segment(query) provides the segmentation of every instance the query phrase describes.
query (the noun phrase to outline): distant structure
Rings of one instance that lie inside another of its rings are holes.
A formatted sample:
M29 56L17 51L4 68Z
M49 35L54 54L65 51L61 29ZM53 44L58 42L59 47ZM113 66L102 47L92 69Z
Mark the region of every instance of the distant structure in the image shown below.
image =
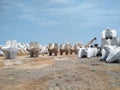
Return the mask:
M119 46L120 41L118 37L117 38L117 34L116 30L108 28L107 29L102 31L101 36L101 47L105 47L103 46L108 45L115 46L113 45Z
M90 47L90 45L98 38L94 37L93 39L88 42L85 46L86 47Z
M101 59L103 61L105 61L109 63L115 62L117 62L115 61L120 62L120 38L117 37L117 33L116 30L108 28L106 30L102 31L101 42L101 49L102 47L101 54L102 54Z
M1 46L0 49L0 56L3 56L4 54L5 53L1 50Z
M58 54L58 44L56 43L51 44L53 43L49 43L49 44L48 48L49 56L52 56L54 54L56 57Z
M99 52L98 45L99 44L94 44L94 46L91 46L91 44L98 38L94 37L93 39L89 41L86 45L81 48L79 48L78 55L79 58L88 57L86 58L91 58L97 56L98 52Z
M30 56L33 57L38 57L39 55L39 53L41 49L38 42L34 41L36 42L31 42L28 48L27 47L27 51L31 52L30 53Z
M80 47L81 49L83 45L80 43L75 43L75 44L71 46L70 50L70 54L75 53L77 55Z
M4 52L7 59L15 59L18 51L17 41L15 40L10 40L12 41L7 41L6 45L2 47L1 48L2 51Z
M67 42L63 44L60 44L60 55L63 55L64 51L67 56L70 52L71 48L71 44L68 42Z

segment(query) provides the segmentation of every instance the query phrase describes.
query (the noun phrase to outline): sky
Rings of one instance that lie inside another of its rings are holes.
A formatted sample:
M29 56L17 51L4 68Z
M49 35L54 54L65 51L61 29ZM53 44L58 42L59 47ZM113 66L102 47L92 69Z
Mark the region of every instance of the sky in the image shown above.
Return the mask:
M98 39L94 42L96 43L100 43L100 39L101 33L104 30L108 27L115 29L118 33L119 38L120 36L120 0L0 0L0 44L5 44L7 40L16 40L19 42L26 42L37 41L41 44L55 43L63 43L68 42L72 43L76 42L80 42L83 44L85 44L95 37Z

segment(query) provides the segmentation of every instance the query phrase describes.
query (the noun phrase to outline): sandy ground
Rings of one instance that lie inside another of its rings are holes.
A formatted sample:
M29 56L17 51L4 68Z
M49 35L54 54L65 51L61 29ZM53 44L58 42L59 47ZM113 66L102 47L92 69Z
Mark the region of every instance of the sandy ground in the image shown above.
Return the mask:
M74 55L70 56L71 55L66 56L62 55L64 56L50 56L52 57L46 56L40 56L37 58L31 58L28 56L18 56L17 59L12 59L14 60L8 59L3 58L5 57L0 57L0 90L120 90L120 63L111 63L111 64L100 61L100 59L99 57L95 57L90 59L85 58L81 59L77 58L78 57Z

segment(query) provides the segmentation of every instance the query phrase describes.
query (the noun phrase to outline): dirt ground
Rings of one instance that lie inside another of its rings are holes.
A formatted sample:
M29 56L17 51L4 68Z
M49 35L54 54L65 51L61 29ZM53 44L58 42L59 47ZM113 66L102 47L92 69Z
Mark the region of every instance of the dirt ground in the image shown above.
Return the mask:
M0 90L120 90L120 63L106 63L102 61L100 61L100 57L96 57L89 59L85 58L79 59L77 56L73 55L69 56L71 55L65 56L66 55L60 56L40 56L37 58L30 58L30 57L26 55L27 56L19 56L15 59L5 59L4 57L0 57Z

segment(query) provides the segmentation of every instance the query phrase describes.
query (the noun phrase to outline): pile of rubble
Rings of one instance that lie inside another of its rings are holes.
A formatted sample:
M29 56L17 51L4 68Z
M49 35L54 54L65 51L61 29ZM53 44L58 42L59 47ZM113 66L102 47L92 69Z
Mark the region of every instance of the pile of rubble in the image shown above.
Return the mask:
M72 45L68 42L63 44L60 44L60 48L59 45L56 43L50 43L47 45L43 46L37 42L31 42L30 44L26 43L17 42L16 40L7 41L6 45L1 45L0 48L0 55L5 55L7 59L8 58L16 58L17 53L18 54L27 55L25 54L30 54L31 57L38 57L40 54L44 56L44 54L48 54L49 56L53 55L57 56L59 52L61 56L62 55L65 53L66 55L74 53L80 58L81 58L85 57L90 58L98 56L102 55L101 56L101 60L104 61L111 63L111 62L120 61L120 38L117 37L117 33L116 30L107 28L106 30L102 31L101 40L101 46L100 46L97 44L92 45L92 43L96 40L96 36L85 45L84 46L80 43L76 43Z
M114 62L120 62L120 38L116 36L118 35L117 34L116 30L107 28L106 30L102 31L101 40L101 45L100 47L96 46L98 47L94 46L90 47L90 43L91 45L92 43L96 38L94 38L86 45L81 48L79 48L78 55L79 58L85 57L89 58L94 57L98 55L101 55L101 60L104 61L111 63Z
M100 55L100 47L99 49L98 44L96 44L92 45L92 44L97 38L96 37L94 38L90 41L84 46L80 47L78 51L78 57L81 58L85 57L90 58L95 57Z

